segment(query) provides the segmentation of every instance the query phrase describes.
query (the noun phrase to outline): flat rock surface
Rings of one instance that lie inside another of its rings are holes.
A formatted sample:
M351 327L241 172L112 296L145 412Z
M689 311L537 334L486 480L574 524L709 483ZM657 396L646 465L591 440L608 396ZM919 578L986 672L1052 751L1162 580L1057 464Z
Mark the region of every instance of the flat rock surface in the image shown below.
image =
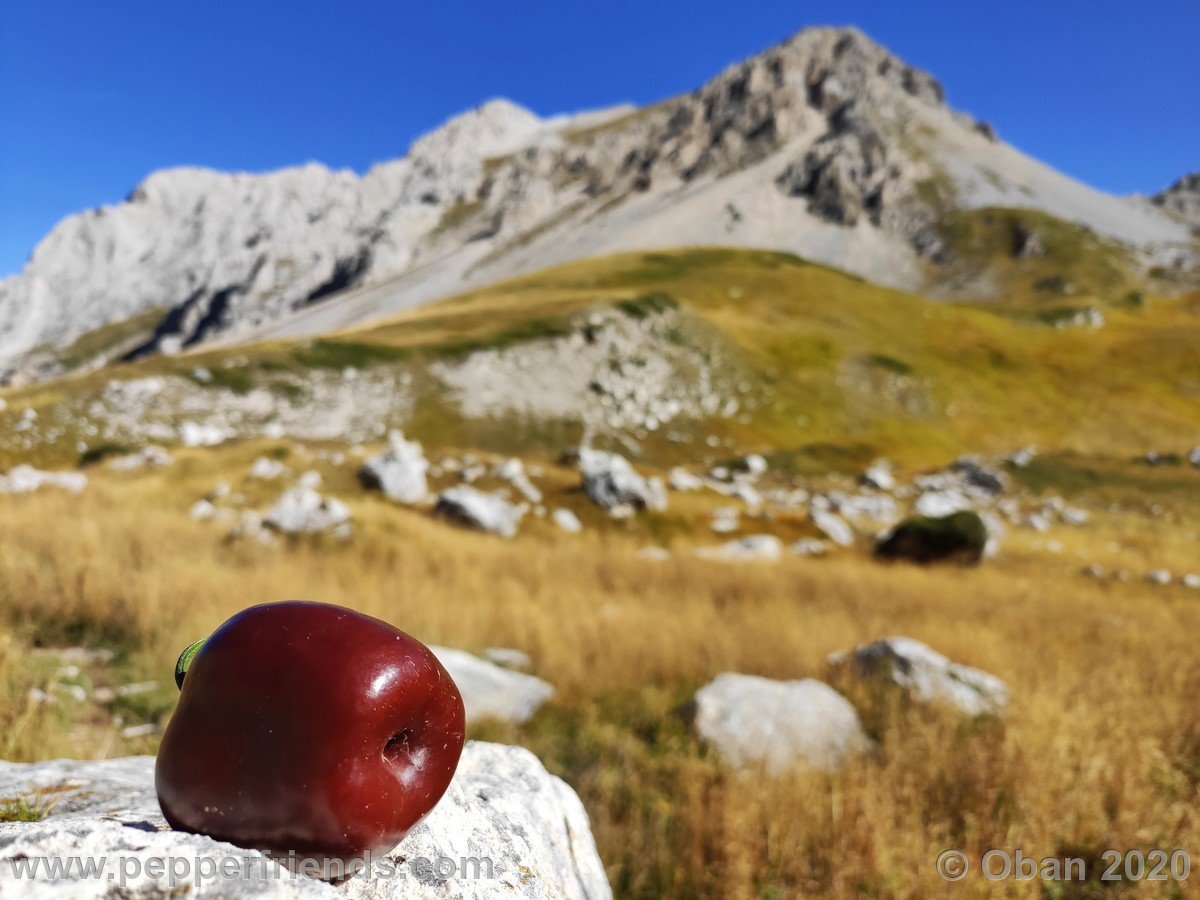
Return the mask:
M59 898L192 896L196 897L401 898L608 898L612 895L580 800L566 783L548 773L534 755L522 748L470 741L446 797L391 855L372 860L372 870L333 884L293 874L261 854L205 837L170 830L162 817L153 787L154 758L146 756L100 761L60 760L29 764L0 763L0 798L39 798L54 804L42 821L0 823L0 896ZM23 866L37 865L37 877L20 877ZM71 869L50 873L50 862ZM96 867L90 878L83 875L84 864Z

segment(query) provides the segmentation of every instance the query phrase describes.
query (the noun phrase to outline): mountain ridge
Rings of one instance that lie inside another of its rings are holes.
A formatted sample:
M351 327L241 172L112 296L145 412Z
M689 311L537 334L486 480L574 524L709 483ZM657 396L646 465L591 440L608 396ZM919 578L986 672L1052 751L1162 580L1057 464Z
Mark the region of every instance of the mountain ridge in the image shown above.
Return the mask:
M948 210L1029 204L1128 245L1140 268L1195 269L1199 257L1186 217L1164 202L1109 197L1067 178L998 141L990 127L946 106L943 87L930 75L907 65L856 29L811 28L724 70L695 91L638 109L626 107L544 119L508 100L491 100L415 140L405 157L377 164L362 175L313 163L255 176L187 167L151 173L123 203L67 218L38 246L22 274L0 282L0 367L7 362L17 379L60 371L55 350L92 330L157 309L163 314L151 331L95 357L166 352L210 342L308 333L383 316L458 290L590 255L684 244L720 244L792 251L896 288L930 287L955 255L943 226ZM985 278L971 289L987 291Z

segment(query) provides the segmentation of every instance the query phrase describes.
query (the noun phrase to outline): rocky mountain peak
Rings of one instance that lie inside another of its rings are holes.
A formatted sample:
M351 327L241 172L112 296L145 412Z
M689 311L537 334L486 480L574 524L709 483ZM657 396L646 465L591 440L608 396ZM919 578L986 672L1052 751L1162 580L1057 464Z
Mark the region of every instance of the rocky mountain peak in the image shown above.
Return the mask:
M1153 197L1152 202L1179 215L1200 229L1200 171L1185 174L1169 187Z
M693 92L640 109L626 107L545 119L509 100L493 99L414 140L406 156L378 164L362 177L313 163L266 174L227 174L199 168L172 169L150 175L122 203L68 218L41 243L22 274L0 283L0 362L35 378L55 373L60 349L91 330L158 311L152 334L113 343L88 363L126 354L176 350L219 338L317 331L392 312L474 285L597 253L689 244L727 244L788 250L897 287L917 288L945 249L936 224L948 208L991 205L1033 206L1136 246L1156 241L1176 255L1192 253L1186 222L1196 194L1187 182L1140 206L1090 190L1000 144L991 130L947 106L941 85L853 28L810 28L725 70ZM319 312L337 302L339 314Z

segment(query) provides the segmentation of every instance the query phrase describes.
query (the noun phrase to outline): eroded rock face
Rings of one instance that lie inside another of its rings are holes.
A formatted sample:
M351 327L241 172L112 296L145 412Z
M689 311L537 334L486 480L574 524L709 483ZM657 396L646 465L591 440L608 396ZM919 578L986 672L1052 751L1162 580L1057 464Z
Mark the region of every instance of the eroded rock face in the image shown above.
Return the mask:
M145 756L95 762L57 761L24 765L0 762L0 796L24 797L51 790L58 801L43 821L0 823L0 894L39 898L165 897L348 898L383 900L394 898L592 898L604 900L612 897L583 806L569 786L547 772L537 759L524 748L469 742L447 795L390 856L375 861L374 868L334 885L290 873L261 854L204 837L169 830L159 810L153 784L154 758ZM98 878L16 879L13 862L47 856L105 858ZM154 878L145 869L154 858L187 862L190 869L172 884L168 873ZM213 874L198 875L196 859L212 860ZM231 866L236 877L223 877L222 866Z
M1152 198L1154 203L1174 212L1190 222L1200 229L1200 172L1193 172L1180 178L1168 188Z
M736 768L762 767L776 774L799 764L827 770L835 769L849 758L868 749L870 744L853 706L834 689L816 680L781 681L734 673L724 673L705 686L694 697L694 726L700 738L714 747Z
M830 663L835 666L852 665L862 674L887 678L910 693L913 698L923 702L947 702L967 715L998 714L1003 712L1007 697L1007 687L1002 680L984 671L954 663L922 642L907 637L895 636L862 645L849 652L830 656Z

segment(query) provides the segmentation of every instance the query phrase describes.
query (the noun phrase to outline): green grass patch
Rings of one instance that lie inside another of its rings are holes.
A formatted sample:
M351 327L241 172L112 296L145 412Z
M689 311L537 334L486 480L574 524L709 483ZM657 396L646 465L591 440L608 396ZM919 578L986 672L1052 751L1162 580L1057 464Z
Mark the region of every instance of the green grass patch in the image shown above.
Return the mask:
M411 351L406 348L374 343L333 340L318 340L299 346L292 351L292 358L298 365L308 368L338 369L351 368L365 369L380 365L404 362L411 357Z
M54 802L47 800L39 795L32 798L12 798L0 800L0 822L36 822L44 820L54 806Z
M874 354L869 357L869 361L875 366L879 368L894 374L907 376L912 374L916 371L911 365L895 358L884 354Z
M499 350L530 341L566 337L574 331L574 325L571 317L548 317L528 320L488 335L449 341L431 349L435 356L458 357L485 350Z
M641 320L679 308L678 302L668 294L660 292L645 294L629 300L620 301L617 306L620 310L630 317Z

